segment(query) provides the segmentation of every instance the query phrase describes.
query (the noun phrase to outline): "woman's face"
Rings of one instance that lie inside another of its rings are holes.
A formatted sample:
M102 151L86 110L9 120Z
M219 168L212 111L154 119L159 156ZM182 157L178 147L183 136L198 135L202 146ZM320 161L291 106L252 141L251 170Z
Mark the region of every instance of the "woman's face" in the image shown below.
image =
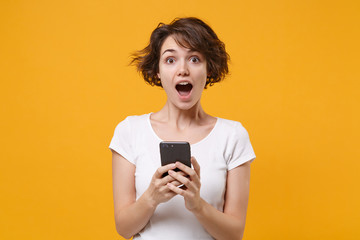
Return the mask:
M187 110L193 107L200 99L207 79L206 58L200 53L178 45L172 36L169 36L164 42L161 48L160 52L159 71L158 76L161 80L162 85L170 102L180 109Z

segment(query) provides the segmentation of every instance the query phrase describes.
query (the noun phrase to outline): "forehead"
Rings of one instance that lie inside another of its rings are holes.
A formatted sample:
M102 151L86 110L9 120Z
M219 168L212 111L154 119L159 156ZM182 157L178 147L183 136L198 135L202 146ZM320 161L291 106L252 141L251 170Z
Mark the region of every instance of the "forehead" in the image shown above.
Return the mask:
M161 47L160 53L161 55L165 52L164 51L171 49L177 51L185 51L187 52L192 51L189 47L185 47L183 43L179 43L179 40L176 39L172 36L168 36L164 41Z

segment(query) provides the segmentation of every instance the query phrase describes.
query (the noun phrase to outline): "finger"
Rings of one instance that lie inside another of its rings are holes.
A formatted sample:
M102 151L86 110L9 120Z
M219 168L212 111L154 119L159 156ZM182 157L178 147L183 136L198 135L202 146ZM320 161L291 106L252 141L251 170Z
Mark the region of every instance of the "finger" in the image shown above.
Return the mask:
M167 176L171 177L172 181L169 181L169 182L178 187L181 185L185 185L184 184L175 179L170 175ZM181 171L178 171L177 173L185 177L187 177L189 176L185 173Z
M160 179L157 180L160 181L160 185L165 185L170 182L174 182L172 183L177 186L182 185L182 183L181 183L175 179L170 175L166 175L168 176L163 177ZM177 173L183 176L187 177L186 173L185 173L181 171L177 172Z
M176 168L177 168L179 169L187 175L191 175L189 174L192 169L186 165L180 162L176 162L175 164Z
M187 176L188 176L185 172L181 171L178 171L179 175L180 173L181 175L186 177Z
M176 180L169 182L170 183L176 186L177 187L182 186L180 185L184 185L182 183Z
M192 182L189 178L185 177L178 173L172 170L169 170L169 175L170 175L175 179L179 181L179 182L183 184L191 191L197 191L198 189L198 188L193 181Z
M162 178L162 176L165 172L169 172L168 171L176 168L175 165L176 164L171 163L173 164L169 164L158 168L154 174L153 176L156 178Z
M188 178L190 176L188 174L182 171L176 171L177 173L183 176Z
M167 186L170 190L177 194L184 196L186 192L181 188L178 187L170 183L168 183Z
M164 185L160 190L159 192L166 198L169 199L173 198L176 194L177 196L177 193L169 189L167 185Z
M172 192L172 190L171 192L167 186L167 184L166 184L164 185L163 186L159 188L158 192L161 194L167 194L169 192L173 193Z
M180 162L176 162L176 167L180 169L182 171L186 173L190 176L191 180L195 182L196 184L200 184L200 180L198 175L195 171L194 169L190 168L189 167L185 165Z
M163 177L159 180L163 186L164 185L165 185L170 182L175 181L175 179L170 175L166 175L168 176Z
M200 179L200 166L195 158L196 157L191 157L191 162L194 168L194 169Z

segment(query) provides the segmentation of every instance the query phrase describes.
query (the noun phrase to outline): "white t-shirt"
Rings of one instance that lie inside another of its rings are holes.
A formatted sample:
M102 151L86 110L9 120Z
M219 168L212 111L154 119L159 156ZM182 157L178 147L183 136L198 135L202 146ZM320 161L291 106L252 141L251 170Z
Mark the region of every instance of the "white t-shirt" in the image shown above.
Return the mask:
M256 158L249 139L248 133L240 123L235 121L217 118L217 122L211 132L201 141L191 145L191 155L195 157L200 166L201 183L200 196L206 201L220 211L223 211L227 172L232 169L248 161L252 161ZM130 116L118 124L115 131L109 147L120 154L131 163L136 166L135 178L136 194L137 199L143 194L148 187L154 173L161 166L159 144L162 140L157 136L152 127L150 121L151 113L139 116ZM185 208L183 196L176 196L169 201L158 206L145 228L134 237L134 239L150 240L171 239L188 240L213 239L209 233L204 229L194 215Z

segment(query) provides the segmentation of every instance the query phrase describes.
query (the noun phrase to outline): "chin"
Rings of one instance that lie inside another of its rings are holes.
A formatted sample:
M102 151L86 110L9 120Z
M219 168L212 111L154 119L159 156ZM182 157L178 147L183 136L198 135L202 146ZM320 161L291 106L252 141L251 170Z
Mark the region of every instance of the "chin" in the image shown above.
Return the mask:
M192 102L182 102L178 103L175 105L178 109L183 110L189 110L195 107L196 105L196 103Z

